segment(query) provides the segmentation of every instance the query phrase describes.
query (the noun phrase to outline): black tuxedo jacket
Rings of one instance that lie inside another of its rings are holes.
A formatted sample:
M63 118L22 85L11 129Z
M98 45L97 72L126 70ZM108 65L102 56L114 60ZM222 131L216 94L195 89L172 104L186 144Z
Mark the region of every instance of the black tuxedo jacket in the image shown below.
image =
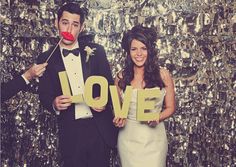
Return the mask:
M25 89L27 85L25 81L22 77L21 75L20 75L16 77L6 83L1 83L1 102L2 102L9 99L10 98L16 94L20 91Z
M65 69L61 55L60 49L58 46L57 48L48 62L48 65L44 74L40 79L39 86L39 97L41 102L44 107L50 111L54 112L52 106L53 100L58 96L62 95L62 92L58 74L61 71L65 71ZM110 69L108 61L107 62L106 54L102 46L92 43L79 43L82 66L84 81L90 76L96 75L103 76L107 79L109 85L114 85L113 80ZM70 154L71 150L73 150L75 142L80 142L74 140L75 122L76 124L74 109L75 111L75 107L73 103L66 111L62 111L58 117L59 131L59 147L61 148L62 154ZM113 124L113 114L111 108L110 97L105 110L101 112L97 112L90 108L92 112L95 122L99 132L108 146L113 147L116 145L117 139L117 129ZM86 60L87 52L84 50L85 46L89 46L91 48L96 48L94 55L90 56L88 63ZM44 63L51 52L53 50L51 49L46 52L41 54L38 58L38 63ZM93 86L93 97L96 97L100 95L100 87Z

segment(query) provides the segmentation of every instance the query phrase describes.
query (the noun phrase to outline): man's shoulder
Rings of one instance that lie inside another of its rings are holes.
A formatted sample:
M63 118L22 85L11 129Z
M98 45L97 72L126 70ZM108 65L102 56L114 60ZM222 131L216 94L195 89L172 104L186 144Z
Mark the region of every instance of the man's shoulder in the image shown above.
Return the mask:
M40 54L39 55L37 59L37 64L40 64L46 62L47 59L52 51L53 48L48 49L50 50L45 51Z
M93 42L90 42L86 43L81 43L81 46L85 48L86 47L88 47L92 49L94 48L103 49L105 48L101 45L97 43Z

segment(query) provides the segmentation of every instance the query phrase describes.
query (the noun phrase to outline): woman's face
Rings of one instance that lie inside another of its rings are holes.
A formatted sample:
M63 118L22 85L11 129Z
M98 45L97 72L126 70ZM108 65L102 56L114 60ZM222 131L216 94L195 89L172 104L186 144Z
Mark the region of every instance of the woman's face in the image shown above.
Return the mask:
M147 48L145 44L135 39L133 39L131 43L130 51L130 55L132 60L133 61L135 66L138 67L144 67L144 64L146 61L148 54Z

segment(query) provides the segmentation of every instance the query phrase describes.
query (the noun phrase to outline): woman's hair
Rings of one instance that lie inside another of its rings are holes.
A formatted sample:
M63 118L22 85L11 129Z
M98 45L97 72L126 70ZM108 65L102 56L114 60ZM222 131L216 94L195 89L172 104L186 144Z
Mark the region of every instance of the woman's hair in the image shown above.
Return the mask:
M142 25L137 25L123 34L122 42L121 45L127 55L125 62L125 65L120 77L119 73L118 76L119 80L118 85L122 90L125 90L126 86L130 84L134 77L134 64L131 58L130 53L131 42L135 39L143 43L147 48L148 55L145 63L144 64L144 74L145 88L152 88L157 86L161 88L165 86L162 80L160 75L160 71L157 54L157 51L155 47L157 38L157 34L155 30L151 28L140 26Z

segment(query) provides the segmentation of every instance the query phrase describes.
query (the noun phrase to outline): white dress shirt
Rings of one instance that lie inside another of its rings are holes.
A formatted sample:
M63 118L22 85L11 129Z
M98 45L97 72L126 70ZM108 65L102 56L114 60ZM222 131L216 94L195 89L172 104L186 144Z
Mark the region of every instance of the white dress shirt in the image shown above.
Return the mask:
M23 74L21 76L24 80L27 86L30 82L29 80L28 82L28 80Z
M60 49L63 61L66 71L70 85L72 93L72 95L76 95L83 94L84 96L84 80L83 76L81 59L81 55L77 56L71 53L69 53L69 55L65 57L63 55L63 51L62 53L63 48L61 46ZM93 116L91 111L89 107L84 103L76 103L75 106L75 119L86 118L92 117ZM76 43L72 49L70 50L72 50L79 47L78 43Z

